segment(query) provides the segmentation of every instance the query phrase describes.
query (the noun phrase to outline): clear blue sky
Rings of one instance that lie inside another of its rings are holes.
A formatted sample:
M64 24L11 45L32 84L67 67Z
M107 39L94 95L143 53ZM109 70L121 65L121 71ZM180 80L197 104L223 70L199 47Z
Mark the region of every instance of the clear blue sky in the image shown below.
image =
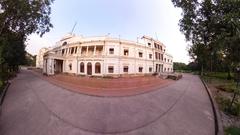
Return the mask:
M32 34L29 38L27 47L27 51L33 54L37 54L39 49L43 47L48 47L55 44L60 38L71 31L75 22L77 22L74 32L76 35L91 36L100 36L107 35L109 32L111 37L120 37L122 38L136 41L137 37L142 37L140 36L147 35L156 38L156 37L167 46L167 51L174 56L174 61L188 63L189 59L186 49L187 45L184 38L183 34L180 33L178 23L181 16L181 10L174 8L170 0L66 0L68 1L60 0L55 0L52 6L51 21L54 27L50 32L46 34L41 38L37 34Z

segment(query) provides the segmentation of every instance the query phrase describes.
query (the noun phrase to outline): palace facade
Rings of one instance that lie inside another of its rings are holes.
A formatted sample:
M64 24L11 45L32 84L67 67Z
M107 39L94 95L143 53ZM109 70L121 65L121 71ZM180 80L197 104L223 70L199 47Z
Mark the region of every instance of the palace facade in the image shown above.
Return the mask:
M137 42L130 41L118 38L113 38L108 36L98 37L87 37L77 36L69 34L64 37L51 49L44 53L43 60L43 73L49 75L53 75L59 73L67 73L79 75L100 76L119 76L140 75L157 73L166 72L173 72L173 58L170 54L166 53L166 46L161 42L150 37L144 36Z

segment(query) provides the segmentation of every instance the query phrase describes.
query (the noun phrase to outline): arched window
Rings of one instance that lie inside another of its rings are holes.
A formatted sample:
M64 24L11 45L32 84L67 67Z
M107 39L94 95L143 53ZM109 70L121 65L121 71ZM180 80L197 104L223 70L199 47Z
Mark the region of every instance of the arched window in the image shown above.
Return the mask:
M101 65L98 61L95 65L95 73L101 73Z
M80 64L80 72L83 73L84 73L84 63L82 61Z

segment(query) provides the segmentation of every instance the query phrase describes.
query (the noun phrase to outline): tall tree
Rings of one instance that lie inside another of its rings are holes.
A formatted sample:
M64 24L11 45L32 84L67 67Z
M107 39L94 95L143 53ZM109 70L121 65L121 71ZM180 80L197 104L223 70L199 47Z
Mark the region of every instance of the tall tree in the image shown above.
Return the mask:
M229 67L229 74L230 72L230 68L238 63L240 58L239 43L239 37L240 7L240 1L211 0L204 0L200 1L196 0L172 0L174 6L182 9L182 18L179 22L180 27L180 31L185 35L186 40L190 42L189 53L192 58L201 68L201 74L204 68L212 71L213 63L223 63L219 61L224 60ZM224 56L224 59L221 57Z
M23 63L25 56L25 41L28 35L35 32L41 36L45 33L49 31L54 26L50 22L51 7L50 6L54 0L0 0L0 72L7 71L4 67L8 66L8 70L16 70L19 64ZM1 80L1 75L0 78Z

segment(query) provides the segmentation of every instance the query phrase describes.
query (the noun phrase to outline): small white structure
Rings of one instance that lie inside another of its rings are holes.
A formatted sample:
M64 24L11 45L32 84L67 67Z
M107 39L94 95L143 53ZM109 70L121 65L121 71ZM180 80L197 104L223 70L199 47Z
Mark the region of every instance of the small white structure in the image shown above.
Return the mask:
M166 46L161 42L147 36L143 36L140 41L136 42L125 40L118 38L112 38L108 36L98 37L85 37L72 35L68 34L59 41L55 47L44 54L43 73L48 75L52 75L63 72L66 73L70 73L78 75L103 76L119 76L138 75L151 74L155 72L159 73L162 72L173 72L173 57L166 53Z
M40 49L38 54L36 58L36 67L39 68L43 69L43 57L45 53L50 49L45 47Z

